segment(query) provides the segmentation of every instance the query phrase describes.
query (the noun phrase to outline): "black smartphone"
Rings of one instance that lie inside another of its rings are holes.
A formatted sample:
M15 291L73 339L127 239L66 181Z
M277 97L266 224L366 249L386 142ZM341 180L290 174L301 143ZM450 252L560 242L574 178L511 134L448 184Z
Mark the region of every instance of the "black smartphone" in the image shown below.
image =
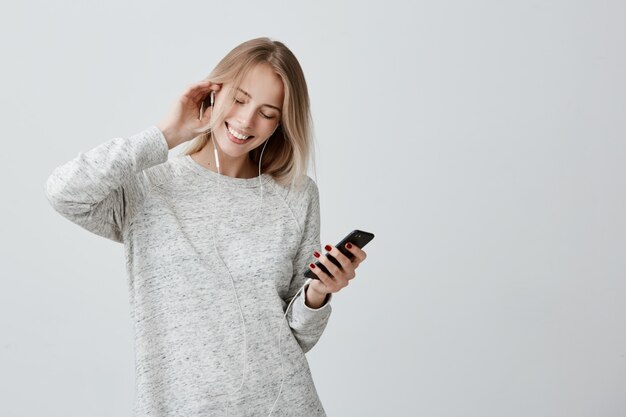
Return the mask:
M349 242L361 249L374 238L374 234L372 233L360 230L353 230L336 245L335 245L341 253L350 259L354 258L354 256L344 245ZM318 277L311 269L307 268L304 276L308 278L319 279ZM327 258L337 266L341 268L341 264L331 255L327 252L326 254ZM315 264L316 267L321 269L325 273L329 274L329 272L325 266L318 260Z

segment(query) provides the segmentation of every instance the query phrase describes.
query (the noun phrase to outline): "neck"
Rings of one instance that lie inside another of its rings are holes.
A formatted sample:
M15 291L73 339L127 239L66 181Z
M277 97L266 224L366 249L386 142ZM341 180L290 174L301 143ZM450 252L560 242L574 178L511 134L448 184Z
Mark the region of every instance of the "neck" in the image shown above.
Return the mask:
M249 160L247 154L237 158L234 158L224 153L218 148L217 150L220 163L219 172L220 174L236 178L253 178L258 176L258 167L254 166ZM213 144L209 141L201 150L196 153L191 155L192 158L205 167L217 173L218 171L217 165L215 159Z

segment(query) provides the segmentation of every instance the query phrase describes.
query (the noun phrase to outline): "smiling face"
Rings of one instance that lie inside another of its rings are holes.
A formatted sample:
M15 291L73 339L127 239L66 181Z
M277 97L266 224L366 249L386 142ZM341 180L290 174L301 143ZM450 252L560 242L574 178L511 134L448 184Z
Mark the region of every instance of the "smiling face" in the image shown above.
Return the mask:
M223 123L216 127L213 132L219 149L232 158L247 157L248 152L263 144L271 135L280 123L284 91L283 81L268 64L258 64L247 73L235 95L235 100L226 115ZM228 83L224 83L221 90L216 93L215 100L215 107L223 105L228 108L230 103L220 103L228 95L222 92L234 87Z

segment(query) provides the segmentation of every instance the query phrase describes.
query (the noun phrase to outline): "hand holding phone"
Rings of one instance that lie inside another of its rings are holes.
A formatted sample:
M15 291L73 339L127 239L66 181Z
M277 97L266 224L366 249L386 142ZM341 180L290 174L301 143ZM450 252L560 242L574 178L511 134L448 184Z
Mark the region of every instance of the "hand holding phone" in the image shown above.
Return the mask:
M349 242L357 247L361 249L374 238L374 234L369 232L358 230L353 230L340 241L336 246L339 251L351 260L355 257L349 250L345 248L345 244ZM311 270L307 269L304 275L306 278L319 279L315 273ZM326 253L326 257L338 267L342 267L338 260L328 253ZM316 267L321 269L324 272L331 275L325 266L318 260L315 264Z

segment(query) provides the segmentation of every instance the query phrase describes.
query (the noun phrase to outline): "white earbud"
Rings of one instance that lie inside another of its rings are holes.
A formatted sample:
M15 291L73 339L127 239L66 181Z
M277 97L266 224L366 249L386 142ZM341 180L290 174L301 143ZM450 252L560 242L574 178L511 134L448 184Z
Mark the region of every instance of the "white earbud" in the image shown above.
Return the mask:
M214 139L213 141L214 153L216 166L218 170L218 175L219 173L219 167L220 167L219 163L219 159L217 150ZM211 116L212 118L214 103L215 91L212 91L210 95ZM218 180L219 182L219 177Z

